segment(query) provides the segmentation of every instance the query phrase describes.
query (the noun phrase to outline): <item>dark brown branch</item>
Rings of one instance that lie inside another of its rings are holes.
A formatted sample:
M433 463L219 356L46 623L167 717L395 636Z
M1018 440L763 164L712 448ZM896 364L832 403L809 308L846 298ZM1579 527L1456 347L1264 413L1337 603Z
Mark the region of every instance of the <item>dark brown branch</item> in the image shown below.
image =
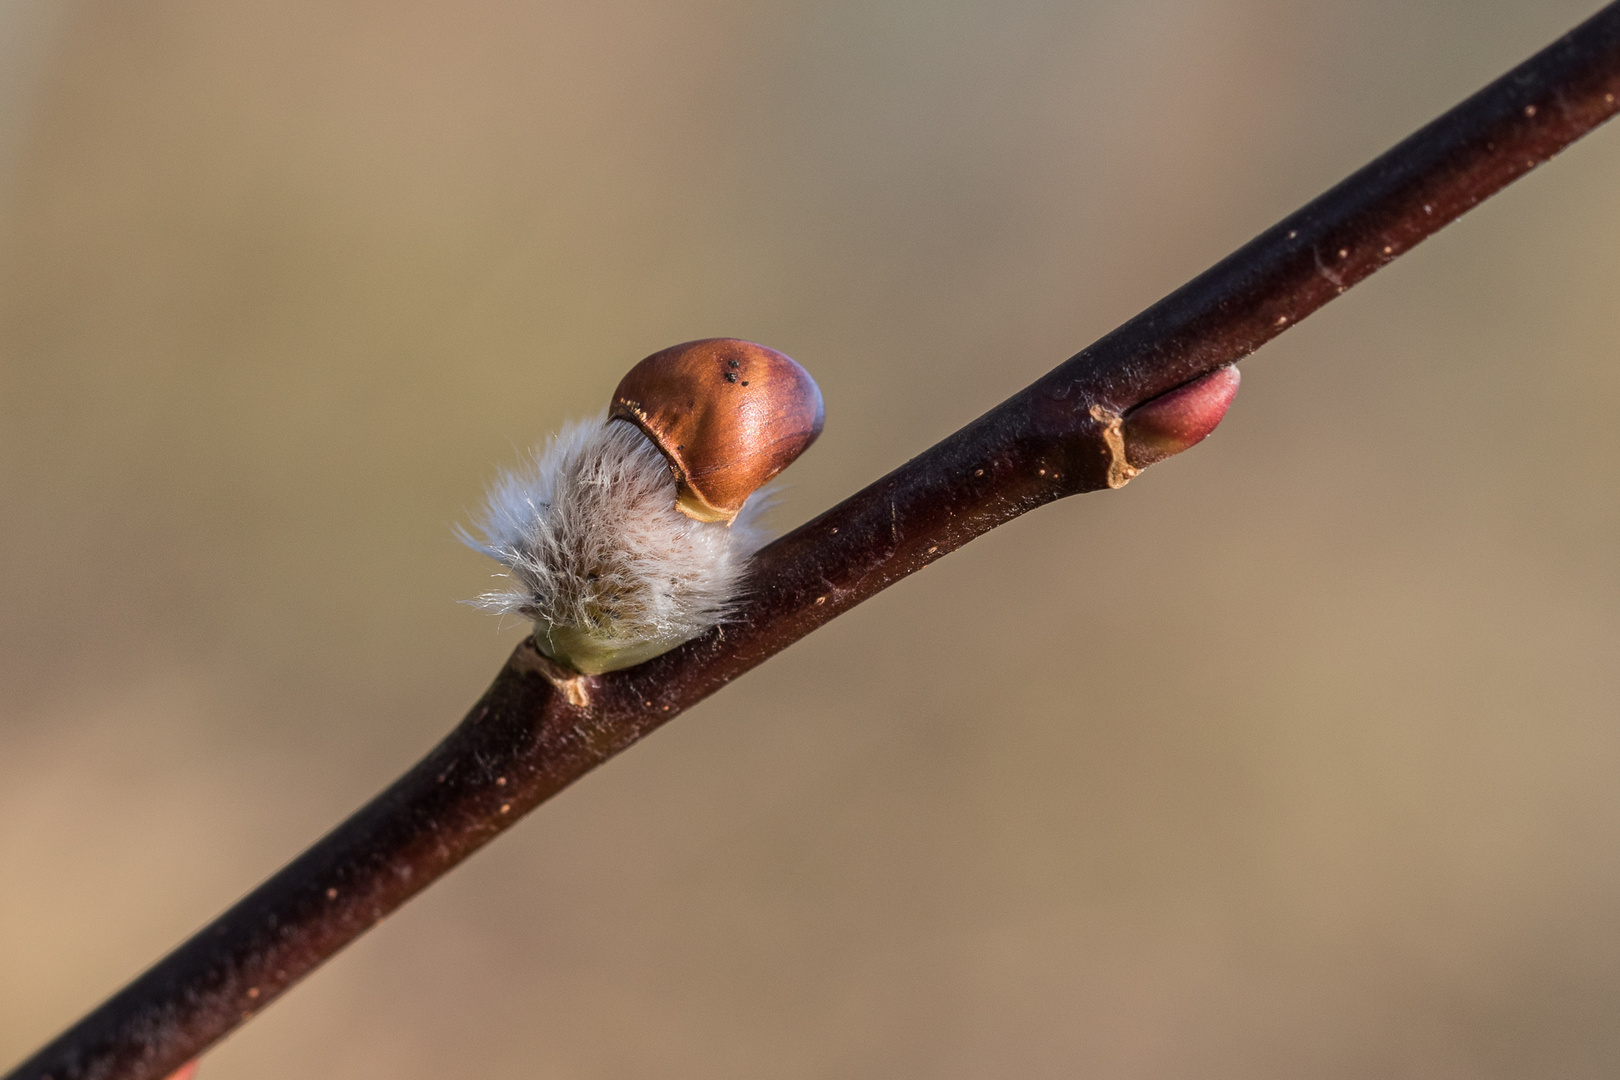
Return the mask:
M10 1080L157 1080L225 1035L379 920L564 786L825 622L986 531L1045 502L1123 482L1117 421L1134 407L1247 354L1606 120L1620 108L1620 3L1615 4L1202 275L941 443L764 550L757 561L747 608L728 626L636 668L601 677L571 677L522 644L466 719L416 767L320 842L6 1078Z

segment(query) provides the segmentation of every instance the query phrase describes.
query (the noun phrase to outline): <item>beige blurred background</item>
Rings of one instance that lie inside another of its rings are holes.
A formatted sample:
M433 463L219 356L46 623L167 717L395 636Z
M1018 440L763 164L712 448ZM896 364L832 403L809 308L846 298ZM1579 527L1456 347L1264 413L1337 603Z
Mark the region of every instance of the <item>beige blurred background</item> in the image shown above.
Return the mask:
M829 406L825 437L794 469L779 523L788 528L888 470L1088 343L1592 12L1597 0L1095 0L515 3L0 0L0 1068L19 1060L320 835L425 751L474 701L520 633L466 607L494 567L452 541L495 469L565 419L599 409L624 368L655 348L701 335L744 335L790 352L818 375ZM490 1078L1577 1078L1620 1074L1620 127L1599 132L1246 362L1244 391L1215 439L1116 492L1053 506L1003 528L834 623L548 804L208 1055L204 1080Z

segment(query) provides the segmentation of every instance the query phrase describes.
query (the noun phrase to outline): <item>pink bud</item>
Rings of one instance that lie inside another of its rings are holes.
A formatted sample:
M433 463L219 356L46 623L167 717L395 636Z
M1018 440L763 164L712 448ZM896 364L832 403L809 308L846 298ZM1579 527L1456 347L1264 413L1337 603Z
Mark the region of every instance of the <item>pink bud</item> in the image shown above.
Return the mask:
M193 1080L196 1074L198 1067L198 1062L194 1060L189 1062L168 1077L168 1080Z
M1208 436L1220 422L1237 391L1240 379L1239 371L1234 366L1225 366L1149 400L1126 413L1121 424L1127 461L1133 468L1141 469L1190 448Z

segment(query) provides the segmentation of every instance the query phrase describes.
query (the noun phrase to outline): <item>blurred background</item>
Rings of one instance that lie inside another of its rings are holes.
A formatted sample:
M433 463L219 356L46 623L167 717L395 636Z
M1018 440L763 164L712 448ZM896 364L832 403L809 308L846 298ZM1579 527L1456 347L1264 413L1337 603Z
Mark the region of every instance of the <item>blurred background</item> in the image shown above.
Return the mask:
M826 435L792 471L778 524L792 527L926 447L1181 283L1594 11L1597 0L1196 0L419 2L0 0L0 1066L17 1062L306 846L425 752L473 703L522 632L464 606L496 568L451 539L496 471L564 420L597 410L635 359L690 337L734 334L784 349L816 373L828 403ZM1120 490L1054 505L1008 525L838 620L546 805L206 1056L203 1080L488 1078L1613 1077L1620 1054L1620 128L1600 131L1251 358L1240 397L1216 437Z

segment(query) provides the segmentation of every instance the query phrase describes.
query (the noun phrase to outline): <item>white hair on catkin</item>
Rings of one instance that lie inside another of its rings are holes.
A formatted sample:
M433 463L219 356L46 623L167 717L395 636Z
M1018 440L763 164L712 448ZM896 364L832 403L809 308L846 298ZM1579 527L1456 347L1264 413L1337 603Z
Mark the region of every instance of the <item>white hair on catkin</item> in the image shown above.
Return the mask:
M554 657L603 671L665 651L723 621L734 607L747 560L770 538L758 520L769 499L755 495L731 524L696 522L676 508L676 484L666 459L641 430L628 422L608 420L605 415L570 424L535 452L528 466L501 474L488 493L487 508L476 524L481 540L458 527L461 541L508 567L514 589L487 593L467 603L492 612L520 614L535 621L537 643L587 640L592 661L566 655Z

